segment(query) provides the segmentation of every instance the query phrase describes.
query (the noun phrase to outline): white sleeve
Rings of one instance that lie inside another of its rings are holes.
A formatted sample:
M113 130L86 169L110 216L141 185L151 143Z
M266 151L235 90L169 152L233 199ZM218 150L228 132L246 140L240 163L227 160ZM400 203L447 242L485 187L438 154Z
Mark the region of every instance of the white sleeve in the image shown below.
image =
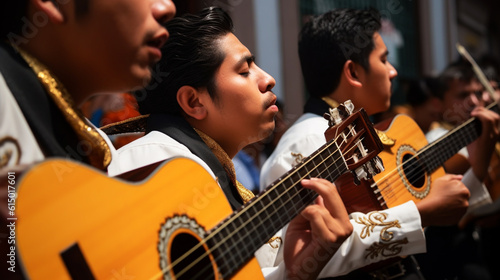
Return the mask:
M209 168L207 164L198 157L190 152L188 148L174 140L166 134L156 131L152 131L146 135L118 149L113 155L112 161L108 167L108 176L115 176L151 164L175 157L185 157L193 160L200 165L215 178L213 171Z
M0 155L1 163L0 167L8 167L20 164L31 164L35 162L42 161L45 157L37 141L16 100L6 82L2 74L0 72Z
M355 270L379 261L396 256L404 256L426 252L426 245L423 231L421 225L419 213L415 204L411 201L404 204L382 211L377 211L366 214L360 213L351 213L351 221L354 229L353 233L341 246L327 264L320 274L320 278L333 277L344 275ZM261 266L261 269L266 279L286 279L286 272L283 260L283 244L276 255L274 251L265 256L261 248L255 255ZM275 258L276 261L273 265L269 266L271 258ZM282 242L287 242L284 238ZM266 244L262 247L270 246Z
M345 241L320 274L321 277L331 277L343 275L375 262L396 256L402 256L426 252L425 236L421 224L420 215L414 202L410 201L399 206L385 210L366 214L360 213L351 213L351 220L354 230L352 235ZM293 151L301 151L301 155L305 157L325 143L324 135L316 133L316 136L311 135L296 137L292 140L293 134L285 134L273 153L261 168L261 188L266 187L276 179L292 168L298 155ZM279 274L278 266L283 264L278 261L273 268L265 268L266 273L273 270L272 275ZM281 249L276 259L280 261ZM383 240L389 235L389 240ZM281 278L268 278L272 280Z
M284 262L282 262L278 265L279 266L262 268L262 272L266 280L285 280L286 278L286 271Z
M401 205L388 209L380 211L375 211L365 214L357 212L351 214L351 222L353 225L353 233L341 246L336 253L331 259L320 274L320 278L344 275L355 270L376 262L397 256L404 256L426 252L426 246L424 233L421 226L420 215L416 206L412 200Z
M475 175L472 169L473 168L469 168L462 178L462 181L469 190L471 194L469 201L469 207L467 211L468 212L472 211L478 207L487 204L492 203L492 199L486 187Z

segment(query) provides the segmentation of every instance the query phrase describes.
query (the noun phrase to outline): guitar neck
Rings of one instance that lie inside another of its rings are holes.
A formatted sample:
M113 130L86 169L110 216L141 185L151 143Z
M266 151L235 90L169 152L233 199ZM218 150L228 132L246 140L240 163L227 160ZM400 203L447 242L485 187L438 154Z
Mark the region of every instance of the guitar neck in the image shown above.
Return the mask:
M218 265L220 272L224 278L230 276L253 256L255 251L266 242L278 231L286 225L317 197L317 193L311 190L303 188L300 183L302 179L317 177L333 181L348 170L347 166L342 155L334 141L330 141L305 159L297 166L270 185L265 191L258 195L254 199L230 216L217 227L207 233L207 242L213 250L214 256L225 256L223 262Z
M481 124L479 120L475 118L471 118L459 126L435 141L429 144L419 152L417 156L420 162L424 165L427 172L431 173L443 165L445 161L446 161L454 155L461 149L471 143L481 135ZM497 113L500 111L497 102L495 102L486 107L489 109Z

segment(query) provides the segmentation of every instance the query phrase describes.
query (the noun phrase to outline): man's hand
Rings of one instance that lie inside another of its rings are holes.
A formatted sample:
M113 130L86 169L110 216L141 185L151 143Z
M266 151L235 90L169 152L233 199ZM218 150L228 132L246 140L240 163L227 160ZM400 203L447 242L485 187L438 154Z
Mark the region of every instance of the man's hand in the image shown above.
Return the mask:
M437 179L432 182L431 190L427 197L417 203L417 207L420 213L423 227L430 226L444 226L457 224L467 210L470 193L466 186L461 181L463 175L457 175L447 174Z
M469 161L474 173L479 180L483 181L487 175L488 168L495 145L500 139L500 116L494 112L483 107L476 107L471 113L471 117L475 117L481 121L482 128L481 135L475 141L468 145Z
M350 222L348 214L335 186L327 180L314 178L309 180L302 180L303 187L313 190L320 195L315 204L306 207L289 225L285 236L284 255L288 278L293 279L316 279L322 269L341 245L352 233L353 227Z

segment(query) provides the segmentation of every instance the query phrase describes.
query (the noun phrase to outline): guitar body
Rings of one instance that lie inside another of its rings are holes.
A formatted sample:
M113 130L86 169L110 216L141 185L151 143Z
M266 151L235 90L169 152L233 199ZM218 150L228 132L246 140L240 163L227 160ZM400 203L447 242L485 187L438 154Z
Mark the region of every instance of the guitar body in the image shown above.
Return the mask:
M411 159L424 147L428 144L424 134L416 123L409 116L400 114L393 119L379 124L376 127L383 131L388 137L395 140L395 144L391 147L387 146L384 149L379 155L383 162L385 169L384 171L374 176L372 180L362 181L360 185L354 185L351 174L341 176L336 182L337 187L349 213L356 212L356 211L366 213L371 211L384 209L396 206L411 200L417 202L425 198L430 190L431 182L446 173L442 167L436 169L430 174L426 172L417 160Z
M219 186L209 173L193 161L183 158L177 158L163 164L146 180L136 183L132 183L109 177L98 171L75 162L64 160L48 160L36 166L19 180L16 210L16 242L18 257L25 273L31 279L84 279L88 273L96 279L164 279L162 271L171 279L179 278L169 266L172 261L170 254L183 254L174 252L185 241L197 241L202 238L197 233L209 230L230 214L232 210ZM254 257L249 263L239 270L234 279L264 278ZM218 279L212 254L208 256L209 264L214 279ZM188 220L192 228L174 226ZM184 278L189 280L189 271ZM187 270L197 271L195 267Z

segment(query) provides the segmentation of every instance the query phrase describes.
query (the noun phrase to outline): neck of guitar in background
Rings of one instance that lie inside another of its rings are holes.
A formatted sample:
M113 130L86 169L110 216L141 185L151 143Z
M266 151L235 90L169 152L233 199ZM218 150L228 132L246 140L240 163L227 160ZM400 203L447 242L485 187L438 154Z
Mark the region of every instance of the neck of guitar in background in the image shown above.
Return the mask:
M427 172L431 173L443 165L443 163L453 156L461 149L471 143L478 138L481 133L481 124L479 120L475 118L471 118L462 124L435 141L431 143L417 155L420 162L424 165ZM495 112L499 113L498 101L487 106L486 108Z

